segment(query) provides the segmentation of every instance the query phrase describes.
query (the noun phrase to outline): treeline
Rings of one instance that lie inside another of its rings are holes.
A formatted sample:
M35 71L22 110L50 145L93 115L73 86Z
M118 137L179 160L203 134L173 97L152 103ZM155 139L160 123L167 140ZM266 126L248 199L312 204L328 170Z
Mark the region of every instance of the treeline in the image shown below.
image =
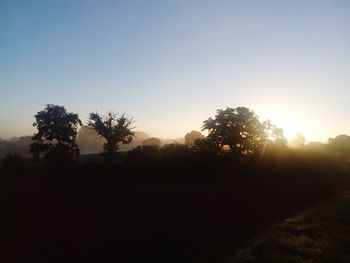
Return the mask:
M77 144L80 149L80 154L91 154L100 153L103 148L103 144L104 140L100 138L96 132L85 125L79 128L76 140ZM16 153L21 155L26 158L31 157L30 148L32 141L32 136L23 136L19 137L14 137L6 140L0 138L0 159L5 157L8 153ZM120 151L126 152L131 150L139 146L146 144L153 143L154 139L160 142L161 146L174 143L183 144L185 143L185 138L170 139L166 139L156 138L144 132L140 131L135 131L135 136L132 142L129 144L120 145Z
M10 154L7 159L32 156L36 161L42 158L50 165L60 165L71 161L81 153L93 153L100 152L105 161L110 164L121 158L120 152L128 151L128 160L137 161L143 161L166 156L170 158L214 158L222 156L238 159L265 155L269 152L281 153L289 148L282 129L267 120L262 122L256 114L250 109L243 107L219 109L214 117L209 118L203 122L202 131L207 132L207 137L198 131L192 131L186 134L183 139L175 142L164 141L150 136L142 132L135 131L133 118L124 114L120 115L109 111L105 116L98 113L91 113L89 119L84 123L80 120L78 115L68 111L62 106L49 104L41 111L36 114L34 126L38 130L32 137L28 136L9 140L0 140L0 158ZM300 134L296 144L301 150L322 152L333 155L347 163L350 159L350 136L340 135L334 138L330 138L328 144L324 144L316 142L307 144Z

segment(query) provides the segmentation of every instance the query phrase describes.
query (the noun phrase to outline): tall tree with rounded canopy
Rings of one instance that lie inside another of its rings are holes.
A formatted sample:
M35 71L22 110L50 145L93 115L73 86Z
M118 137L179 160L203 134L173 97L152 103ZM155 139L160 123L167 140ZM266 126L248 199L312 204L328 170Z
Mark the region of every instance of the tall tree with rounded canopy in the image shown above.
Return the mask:
M101 116L97 113L91 113L89 118L88 125L96 130L97 133L106 140L106 142L103 147L103 155L106 162L109 163L113 162L116 158L119 147L118 145L119 143L126 144L130 143L133 139L135 135L132 130L134 127L132 126L134 122L132 118L128 118L125 114L119 116L113 112L108 112L106 116Z
M74 156L78 156L80 152L75 140L76 139L78 127L82 125L82 124L77 114L69 112L62 106L47 104L45 109L39 112L35 116L36 121L32 125L37 128L38 132L34 134L32 138L33 142L31 145L30 150L36 160L40 158L41 153L44 153L45 160L52 164L55 164L71 160Z
M236 108L227 108L224 110L221 109L217 110L217 114L214 118L210 118L204 122L202 130L209 130L208 138L218 149L222 149L226 152L231 152L241 154L245 154L257 152L263 148L265 141L264 125L260 122L257 115L252 111L244 107L240 107Z

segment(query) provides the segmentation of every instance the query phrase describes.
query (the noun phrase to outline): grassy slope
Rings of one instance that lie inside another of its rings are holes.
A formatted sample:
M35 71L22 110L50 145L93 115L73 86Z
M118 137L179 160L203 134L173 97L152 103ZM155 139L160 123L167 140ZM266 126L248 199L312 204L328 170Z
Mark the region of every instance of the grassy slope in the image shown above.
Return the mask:
M341 263L350 262L350 192L347 192L328 201L308 210L300 215L286 220L282 223L273 225L259 236L246 248L238 251L231 263L250 263L257 262L262 263L266 262L273 263L292 263L296 262L301 263L309 263L313 262L326 263L334 262Z

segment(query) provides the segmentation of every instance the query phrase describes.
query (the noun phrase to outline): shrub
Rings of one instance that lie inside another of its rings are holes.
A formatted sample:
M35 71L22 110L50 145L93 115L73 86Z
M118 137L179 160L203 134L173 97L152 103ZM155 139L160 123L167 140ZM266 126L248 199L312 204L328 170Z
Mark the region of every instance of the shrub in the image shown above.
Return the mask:
M135 148L128 152L128 161L137 162L148 162L156 159L159 154L159 147L152 145L145 145L143 146L139 146Z

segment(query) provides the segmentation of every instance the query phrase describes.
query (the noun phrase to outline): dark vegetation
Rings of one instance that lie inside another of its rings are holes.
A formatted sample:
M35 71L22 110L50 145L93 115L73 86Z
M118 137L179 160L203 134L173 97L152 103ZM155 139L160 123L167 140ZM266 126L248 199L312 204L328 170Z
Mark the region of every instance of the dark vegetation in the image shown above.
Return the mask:
M256 238L244 249L238 251L231 263L272 263L276 262L281 263L303 263L310 262L329 263L336 262L343 263L350 262L350 198L349 191L308 210L294 217L287 219L282 223L271 226Z
M101 140L103 154L78 155L78 124L82 125L77 115L68 112L61 106L49 105L35 117L38 131L33 137L32 150L34 159L24 158L17 154L9 154L2 161L0 184L1 219L2 233L0 237L0 262L229 262L237 250L249 242L254 236L273 223L280 221L347 189L350 183L349 146L350 137L343 135L329 140L329 144L302 145L297 149L288 148L282 130L267 121L261 123L255 113L243 107L218 111L216 116L204 122L203 129L209 133L205 136L193 130L186 135L185 144L176 143L163 145L158 138L143 138L138 146L127 152L118 151L120 146L132 141L135 135L130 117L110 113L103 117L96 113L90 116L89 127L84 126L85 135L96 129L94 141ZM39 155L33 149L44 149Z
M48 164L55 165L56 167L67 164L73 157L78 156L80 152L75 140L77 135L78 126L82 124L77 114L67 112L63 106L51 105L47 105L45 109L39 112L35 116L36 121L32 125L37 128L38 132L33 135L33 142L30 146L30 151L32 154L35 161L39 160L42 154L44 154L45 160Z
M116 159L118 150L119 148L118 143L127 144L132 141L135 134L132 130L133 120L126 117L124 114L118 117L114 112L108 112L106 116L101 116L97 113L91 113L88 123L89 127L90 127L96 130L97 134L104 138L105 142L103 146L103 156L106 162L110 164Z

